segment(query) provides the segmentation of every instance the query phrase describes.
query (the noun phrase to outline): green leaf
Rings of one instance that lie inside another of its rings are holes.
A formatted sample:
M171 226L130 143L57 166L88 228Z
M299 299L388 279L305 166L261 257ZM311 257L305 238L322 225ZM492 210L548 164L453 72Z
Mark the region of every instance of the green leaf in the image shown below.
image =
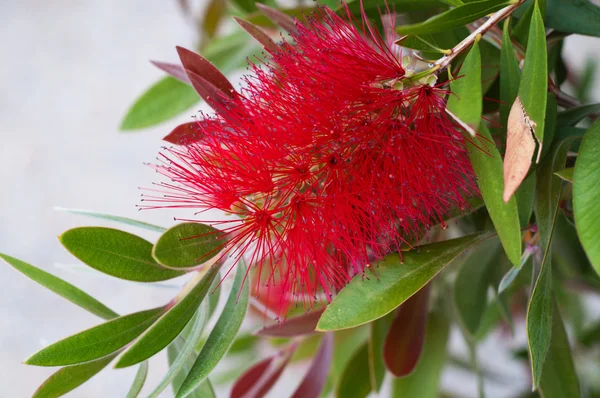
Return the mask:
M525 60L519 91L519 96L524 109L527 115L535 125L534 133L540 143L544 141L544 124L546 112L546 106L548 86L548 79L547 52L545 31L543 19L537 1L536 1L532 17L531 22Z
M452 240L421 246L419 251L402 252L402 258L397 254L388 255L381 261L374 265L377 277L364 278L360 275L354 277L350 282L334 299L325 310L317 326L318 331L331 331L356 327L382 317L392 311L419 290L426 284L449 263L469 248L491 238L491 234L475 234Z
M565 168L567 169L560 170L554 173L558 176L565 181L570 182L572 183L573 181L574 168Z
M148 398L156 398L183 370L187 375L192 365L189 360L194 358L195 351L195 347L199 344L202 339L202 334L205 325L208 319L208 307L207 300L203 302L191 321L191 325L190 334L186 336L185 342L180 348L175 345L178 339L174 340L169 347L173 346L177 348L177 353L170 361L169 369L155 389L149 394ZM172 353L169 353L171 358Z
M148 371L148 362L146 361L141 363L136 374L134 381L126 397L127 398L137 398L139 395L143 387L147 377Z
M339 398L364 398L368 396L371 391L371 385L368 377L364 377L369 373L368 346L365 342L354 354L346 366L338 382L335 396Z
M548 5L547 20L548 27L561 32L572 33L600 37L600 7L587 0L547 0Z
M510 18L505 21L503 31L501 52L500 65L500 124L507 127L508 118L512 104L514 103L519 92L520 78L521 73L509 32L510 26Z
M404 48L408 48L420 51L447 54L449 50L438 47L432 39L431 35L426 35L422 36L416 35L409 35L402 38L395 43L400 45Z
M62 234L59 238L64 247L76 257L89 266L103 273L123 279L142 282L152 282L170 279L181 275L185 272L166 269L157 264L152 257L152 244L138 236L119 230L101 227L82 227L69 230Z
M191 268L205 262L218 255L225 243L225 239L222 238L222 232L210 226L201 223L193 222L189 222L176 225L165 232L158 240L154 246L152 253L157 262L165 266L172 268Z
M174 394L176 394L186 377L192 367L197 355L193 352L187 359L180 371L175 376L172 382L172 389ZM187 396L191 398L211 398L216 397L213 387L209 379L207 379L199 385L194 391ZM168 354L169 366L173 366L181 353L185 344L178 337L168 348Z
M222 264L218 263L209 268L205 274L199 273L184 289L188 291L184 296L177 301L175 305L168 310L127 349L120 358L115 366L117 368L121 368L133 365L149 358L164 348L175 339L188 323L206 296L212 283Z
M447 104L447 108L462 121L470 126L476 133L481 123L482 109L481 67L481 56L478 43L474 43L464 61L461 70L462 77L457 78L451 82L451 87L452 95L450 95Z
M596 112L600 112L600 104L592 104L588 105L584 105L576 107L560 112L559 113L557 119L557 125L560 127L575 126L579 122L585 118Z
M545 360L550 344L551 338L553 310L552 303L552 270L550 262L551 255L550 253L555 224L559 209L559 205L562 188L562 180L553 173L563 168L572 139L554 143L549 154L543 161L538 170L537 193L535 203L535 211L540 237L540 246L544 255L539 273L530 300L527 313L527 328L528 344L532 367L533 387L538 388Z
M546 110L544 126L544 145L542 148L542 158L547 154L554 140L556 133L557 123L558 107L556 97L552 92L547 93L546 106Z
M380 389L386 373L385 364L383 358L383 350L387 334L394 317L391 312L389 315L378 319L370 323L370 334L368 342L368 360L371 389L377 393Z
M123 217L102 213L95 212L87 210L62 208L58 207L53 208L56 210L62 211L73 214L89 216L90 217L112 221L114 221L119 223L137 227L156 232L162 232L166 231L166 228L147 223L129 218Z
M91 362L62 368L49 377L33 394L32 398L56 398L64 395L73 390L87 381L107 366L117 354L114 354Z
M467 3L463 5L451 9L422 22L410 25L402 25L397 27L396 30L400 35L432 33L448 31L458 27L463 26L489 14L497 11L513 3L512 1L486 0L484 1L476 1Z
M529 223L533 210L536 182L536 174L534 170L520 185L515 194L519 218L520 227L525 228Z
M478 330L485 311L487 307L487 295L489 286L492 281L493 273L493 267L497 266L500 253L500 248L497 240L490 240L481 244L472 250L466 258L459 271L454 284L454 296L457 312L466 330L471 336L475 336Z
M61 366L75 364L95 360L114 353L132 341L151 325L165 309L161 307L122 316L59 341L35 353L23 363L38 366Z
M460 0L439 0L442 2L449 5L454 6L460 6L465 4Z
M439 393L439 388L442 370L447 356L446 347L449 335L449 322L440 312L434 312L429 314L426 336L422 354L420 359L412 373L406 377L394 379L392 386L392 392L391 396L394 398L411 398L415 397L424 398L437 398Z
M555 301L554 304L552 322L552 338L543 369L539 388L541 393L544 398L581 397L580 387L571 352L568 339L563 322L561 318L559 309Z
M247 270L245 264L238 263L234 282L230 293L224 308L215 326L211 332L187 377L176 395L177 398L182 398L187 396L199 385L205 380L230 347L240 327L245 315L248 303L249 293L249 282L244 283Z
M203 50L202 55L211 62L224 74L228 73L247 66L247 60L252 54L259 53L262 49L259 45L250 40L249 36L240 29L230 34L217 37L210 40Z
M585 134L576 163L573 178L573 201L574 213L578 234L582 245L596 272L600 275L600 222L600 208L597 201L600 196L600 144L600 121L596 121Z
M485 126L480 124L482 109L481 70L481 61L478 44L474 44L463 64L461 71L464 76L456 79L451 84L452 95L449 97L447 107L455 116L479 133L479 137L467 140L466 144L471 162L477 178L477 182L483 199L507 255L514 265L519 266L521 253L521 236L516 198L511 198L506 204L503 199L504 183L502 158L489 132Z
M321 393L320 397L325 398L330 396L330 391L337 386L340 378L357 349L357 347L361 347L368 337L368 328L364 327L358 327L333 333L334 346L333 351L333 355L325 387Z
M34 281L75 304L104 319L118 318L118 314L85 292L67 282L53 275L22 261L7 255L0 253L0 257L10 265Z
M171 119L189 109L194 105L199 102L200 98L194 89L190 86L172 77L165 77L160 80L139 97L127 113L122 122L120 128L123 131L136 130L150 127Z

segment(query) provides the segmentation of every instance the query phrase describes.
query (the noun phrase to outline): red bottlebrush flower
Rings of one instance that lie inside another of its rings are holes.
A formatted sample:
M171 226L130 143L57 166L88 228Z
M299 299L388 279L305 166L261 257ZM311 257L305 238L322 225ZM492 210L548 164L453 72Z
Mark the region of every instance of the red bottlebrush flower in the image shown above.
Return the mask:
M198 126L199 141L165 150L157 170L172 180L161 185L169 191L164 197L154 197L157 207L184 207L221 210L238 216L239 220L220 224L229 239L229 253L235 256L247 255L259 274L255 281L275 285L286 294L276 298L286 304L293 295L309 306L320 293L329 296L375 259L380 258L438 222L454 207L467 207L466 197L477 191L461 131L445 113L447 92L440 87L409 79L411 72L403 65L399 49L390 47L392 40L389 33L383 39L364 17L361 24L354 20L346 6L344 18L324 6L304 23L296 22L292 43L283 41L265 62L251 65L253 74L246 78L246 87L229 99L221 98L215 117L206 117ZM386 16L384 26L391 27L391 16Z

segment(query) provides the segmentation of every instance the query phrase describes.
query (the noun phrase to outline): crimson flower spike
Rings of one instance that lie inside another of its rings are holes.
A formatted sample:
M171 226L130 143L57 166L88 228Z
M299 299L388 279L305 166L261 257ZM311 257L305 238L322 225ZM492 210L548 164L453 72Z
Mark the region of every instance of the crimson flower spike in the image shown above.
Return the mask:
M342 16L325 7L318 7L315 16L301 23L265 7L260 9L288 29L293 40L264 46L270 56L260 63L250 64L251 74L245 77L244 89L237 93L198 56L179 48L181 59L189 78L202 96L210 99L218 114L200 119L193 133L202 140L177 140L186 144L165 150L156 169L170 180L160 184L165 194L154 198L153 207L195 208L199 213L211 209L223 211L238 218L216 224L230 240L227 249L232 256L245 256L256 270L254 282L276 289L282 313L292 300L310 309L317 302L323 302L371 263L416 237L440 221L455 208L467 209L469 196L478 194L460 126L445 112L447 92L435 83L435 76L419 79L410 68L411 60L403 59L400 47L395 45L394 14L385 15L385 33L381 36L365 15L357 24L345 3ZM184 134L189 126L177 132Z

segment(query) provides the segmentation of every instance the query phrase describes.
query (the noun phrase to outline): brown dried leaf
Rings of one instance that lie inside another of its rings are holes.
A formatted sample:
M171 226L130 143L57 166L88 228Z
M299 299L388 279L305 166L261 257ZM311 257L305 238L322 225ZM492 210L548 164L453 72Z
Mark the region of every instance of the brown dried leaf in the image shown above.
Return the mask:
M182 47L177 46L177 51L183 66L194 86L192 77L189 73L194 73L221 91L226 97L233 98L234 88L228 80L212 63L201 56L193 52Z
M527 176L536 148L537 139L535 135L536 125L527 115L519 97L517 97L510 111L507 125L507 142L504 163L504 185L503 200L507 203ZM536 161L538 163L541 153L541 145L539 145Z
M275 53L279 51L279 48L275 42L270 38L268 34L261 29L255 25L249 22L236 17L232 18L255 39L270 53Z
M257 3L256 6L261 12L275 23L279 25L290 33L296 34L298 31L293 18L278 10L267 6L263 4Z

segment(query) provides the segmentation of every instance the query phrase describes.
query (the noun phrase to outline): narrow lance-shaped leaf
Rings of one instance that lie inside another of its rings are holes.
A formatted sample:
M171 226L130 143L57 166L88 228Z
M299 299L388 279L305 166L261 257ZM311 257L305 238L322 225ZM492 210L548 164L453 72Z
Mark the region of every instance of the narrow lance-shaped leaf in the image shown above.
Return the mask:
M202 22L202 29L204 33L203 38L205 37L211 39L214 37L226 11L227 7L227 3L220 0L209 0L208 6L205 9L204 18Z
M199 102L200 99L194 89L187 84L180 81L172 77L165 77L157 82L138 98L128 111L121 124L120 129L124 131L137 130L153 126L170 119L189 109L194 105Z
M204 134L201 132L200 125L202 123L207 123L203 120L199 121L190 122L179 125L172 130L167 136L163 137L163 140L176 145L188 145L202 140ZM167 229L163 229L162 232L163 232Z
M501 52L500 65L500 122L502 126L507 126L509 112L511 106L515 101L518 94L520 82L520 70L518 61L515 54L510 35L510 18L505 21L503 31Z
M255 4L261 12L271 20L289 32L294 34L298 33L298 29L295 24L293 18L278 10L267 6L262 4Z
M449 54L450 50L440 48L436 45L427 40L426 38L418 35L405 35L394 43L403 47L425 52L432 52L436 53Z
M188 375L176 395L177 398L182 398L187 396L199 385L205 380L220 360L226 353L231 345L240 327L245 315L248 302L249 290L248 283L244 283L245 276L247 271L244 263L238 263L234 282L229 296L222 313L202 349Z
M59 341L43 349L29 357L24 363L39 366L60 366L80 363L98 359L116 352L132 341L153 323L165 309L161 307L122 316Z
M515 194L519 217L520 227L525 228L529 223L533 210L536 182L536 173L534 170L520 185Z
M183 66L176 64L159 61L150 60L150 62L155 66L178 80L191 86L191 82Z
M541 394L545 398L581 397L581 392L578 377L576 372L568 338L557 303L553 300L552 337L550 345L543 368L539 387Z
M167 267L177 269L193 268L212 259L208 265L220 258L219 254L226 241L222 236L222 232L210 226L201 223L193 222L189 222L176 225L168 230L161 236L153 247L152 254L157 262Z
M251 23L239 18L235 17L234 16L234 20L246 31L257 41L264 47L264 49L271 53L275 53L279 51L279 46L270 38L268 34L258 27Z
M473 169L477 177L477 181L481 194L505 251L508 257L514 265L519 266L521 253L521 237L517 204L514 198L505 203L502 196L504 189L503 178L503 166L501 157L488 130L484 125L480 126L482 113L481 60L478 44L475 43L464 61L461 71L462 77L458 78L451 83L452 94L449 98L447 107L450 112L477 132L478 136L467 140L466 144Z
M429 296L429 286L428 284L400 306L389 330L384 345L383 352L385 364L388 370L396 377L402 377L411 373L414 369L419 359L423 349L427 324Z
M592 104L588 105L584 105L566 110L559 113L557 119L557 126L562 127L573 126L585 118L595 113L600 112L600 104Z
M469 248L483 242L494 235L488 234L476 234L456 239L421 246L419 251L402 252L402 260L398 254L389 255L374 265L377 274L365 279L360 275L353 278L350 282L334 299L329 305L321 317L317 326L317 330L324 331L330 331L351 328L367 323L388 314L419 290L445 267L449 263Z
M293 343L274 355L260 361L245 372L237 379L232 388L230 398L243 398L247 397L260 398L264 397L278 380L289 362L298 344Z
M282 323L278 323L264 328L254 333L259 336L280 337L289 337L300 336L314 333L319 319L324 310L315 310L306 314L287 319Z
M556 31L586 35L600 37L600 7L589 0L548 0L547 24L549 28L555 29Z
M368 396L371 391L371 387L369 378L365 376L369 373L368 362L368 347L366 342L358 348L346 366L337 385L335 396L338 398L364 398Z
M118 314L85 292L67 282L53 275L22 261L10 256L0 253L0 257L10 265L34 281L75 304L104 319L110 319L118 317Z
M205 325L208 319L208 303L205 299L190 322L190 333L186 335L185 342L181 347L177 349L177 355L174 355L170 363L169 369L157 386L147 398L156 398L182 371L188 371L192 367L188 360L193 359L195 347L202 341L202 334ZM171 344L175 345L179 338L174 340Z
M56 398L66 394L83 384L103 369L115 358L116 354L115 354L93 361L81 364L62 368L49 377L33 394L32 398Z
M544 254L541 267L530 300L527 313L527 328L528 344L532 369L533 389L538 388L547 352L550 345L552 328L553 307L552 300L552 270L550 262L551 255L550 251L554 228L559 209L559 203L562 190L562 180L553 174L564 167L568 150L572 140L565 140L554 144L549 153L539 168L537 193L535 205L535 210L540 238L540 246Z
M415 34L422 34L448 31L465 25L485 16L497 11L513 3L512 1L506 1L500 2L497 0L482 1L470 2L460 6L451 9L420 23L409 25L401 25L395 29L400 35Z
M137 227L151 231L161 233L166 231L167 229L163 227L151 224L141 221L125 217L117 216L109 214L96 212L87 210L77 209L64 208L60 207L55 207L54 209L59 211L63 211L68 213L87 216L89 217L112 221L123 224Z
M581 145L573 176L573 201L574 213L578 234L582 245L596 272L600 275L600 241L599 237L600 231L600 209L598 205L598 199L600 195L600 144L600 121L596 121L587 132Z
M215 87L227 98L233 98L234 88L225 76L209 61L198 54L179 46L177 48L178 54L184 68L188 75L193 86L196 87L194 80L191 74L198 75ZM204 96L201 92L200 96Z
M573 183L574 168L565 168L567 169L560 170L554 173L558 176L565 181Z
M541 146L544 139L544 126L546 107L546 100L548 87L547 53L546 38L544 24L538 1L536 0L532 17L523 71L519 91L519 95L526 117L530 119L533 132L536 137Z
M146 361L141 363L139 367L135 377L132 385L126 397L127 398L137 398L139 395L143 387L147 377L148 371L148 362Z
M386 371L384 360L384 346L388 332L394 318L393 313L391 313L370 323L370 334L368 342L369 375L371 383L371 387L373 391L378 392L382 385Z
M333 333L327 333L323 336L321 344L317 353L314 357L308 370L300 384L290 398L315 398L319 397L325 386L331 363L333 354Z
M174 306L169 309L124 352L115 366L117 368L127 367L140 362L149 358L164 348L175 339L188 323L206 296L212 283L220 268L220 262L209 268L204 275L200 273L184 289L189 289L185 295L176 302Z
M472 250L466 258L460 269L456 278L453 291L456 308L459 317L466 330L471 336L475 336L478 330L485 311L487 307L487 302L488 288L492 280L494 268L498 266L501 252L497 240L488 240Z
M194 351L187 359L180 370L175 376L172 381L172 389L174 394L176 394L186 377L194 363L197 354ZM193 398L211 398L216 397L216 395L209 379L207 379L197 387L188 397ZM168 361L170 366L174 366L177 359L182 352L184 343L178 337L168 348Z
M103 273L127 280L142 282L155 282L170 279L182 275L182 271L169 270L162 267L152 258L152 244L138 236L119 230L101 227L82 227L69 230L62 234L59 238L64 247L76 257L89 266Z
M392 398L411 398L415 397L424 398L437 398L439 393L439 388L442 370L447 356L446 348L449 335L449 322L440 312L432 312L429 317L424 347L420 359L412 373L406 377L394 379L392 386Z

